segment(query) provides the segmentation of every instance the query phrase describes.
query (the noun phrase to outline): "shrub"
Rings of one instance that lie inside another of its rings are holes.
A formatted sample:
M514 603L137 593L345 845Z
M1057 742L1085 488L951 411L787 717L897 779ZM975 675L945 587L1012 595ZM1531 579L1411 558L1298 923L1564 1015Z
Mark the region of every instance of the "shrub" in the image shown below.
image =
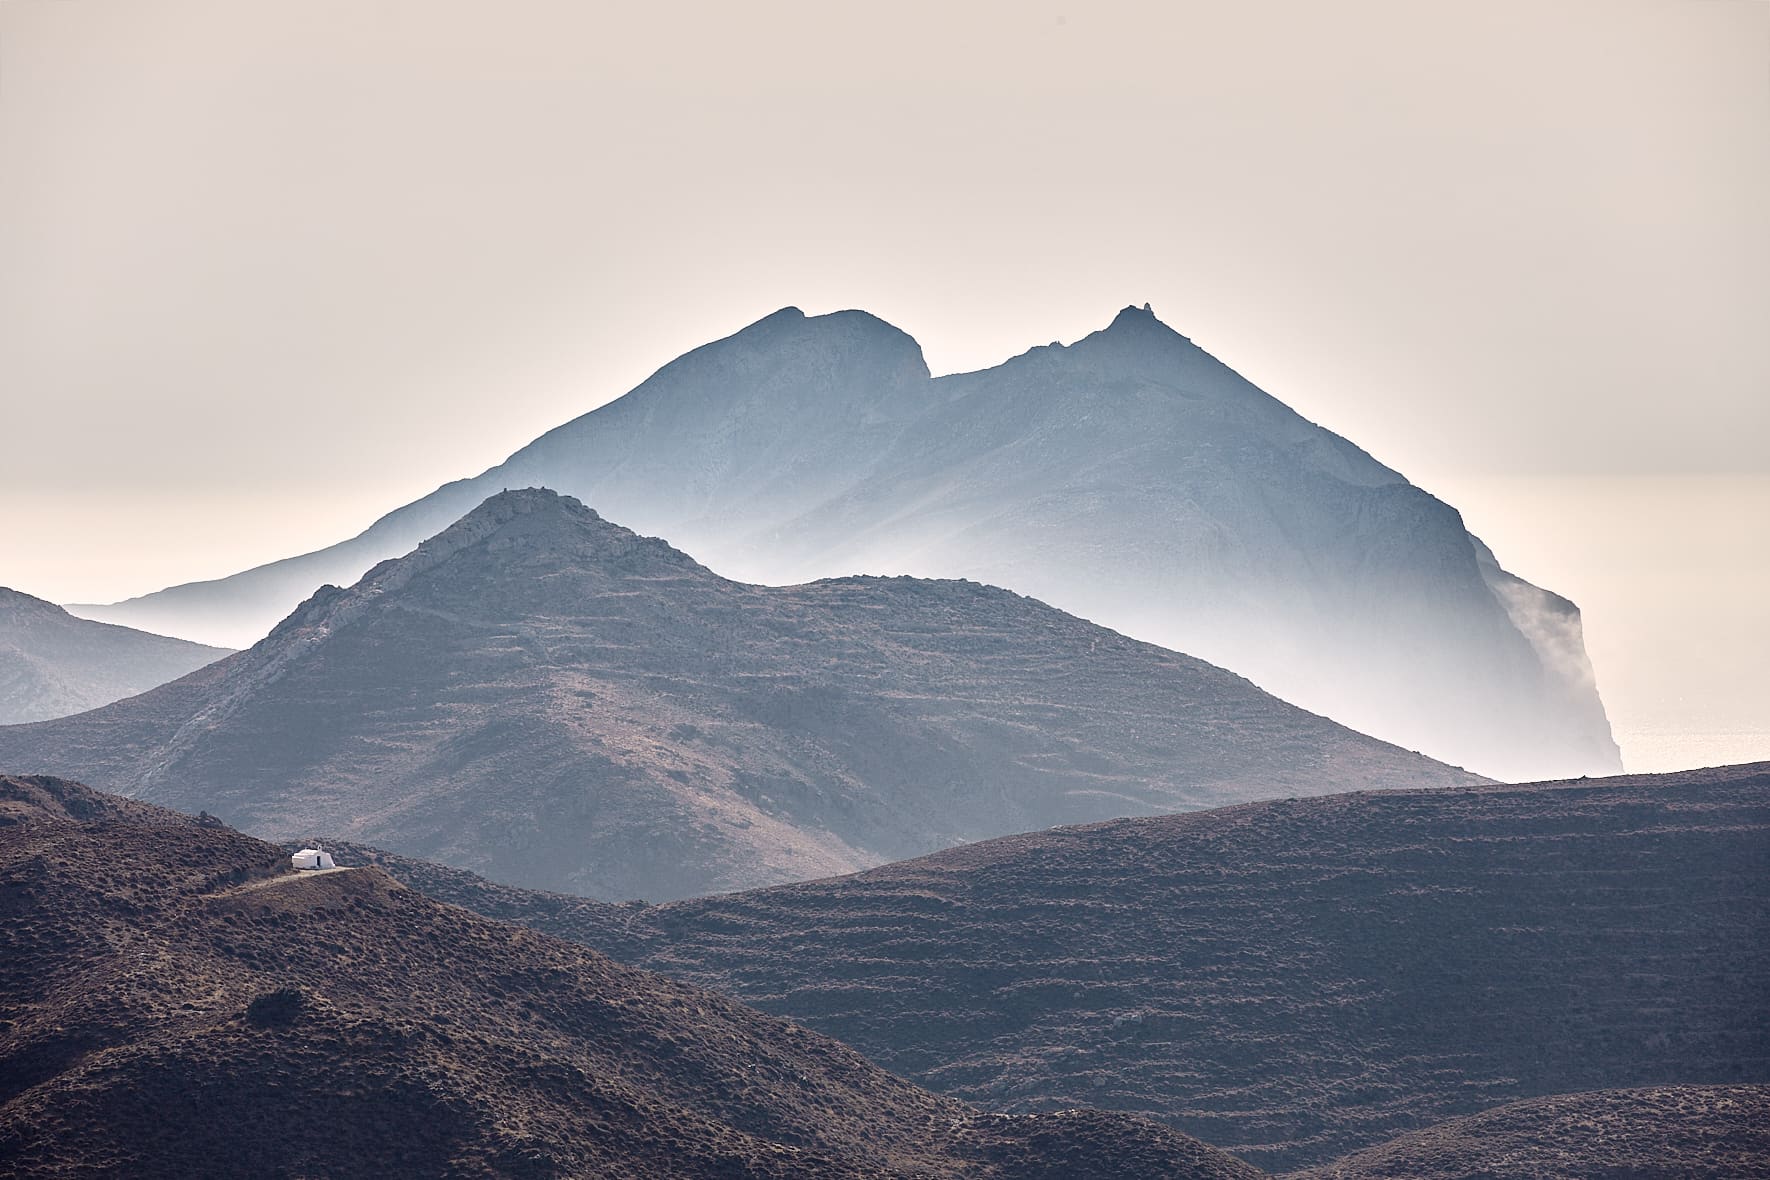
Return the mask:
M305 1003L303 995L297 988L284 987L258 996L249 1003L245 1014L248 1021L258 1027L288 1026L294 1024L301 1016Z

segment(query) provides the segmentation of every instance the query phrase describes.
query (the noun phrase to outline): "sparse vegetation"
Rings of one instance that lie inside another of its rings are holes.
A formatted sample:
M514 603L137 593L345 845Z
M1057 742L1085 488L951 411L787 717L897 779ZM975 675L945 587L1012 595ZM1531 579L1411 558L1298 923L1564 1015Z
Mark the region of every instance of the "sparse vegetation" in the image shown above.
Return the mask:
M311 1175L601 1177L658 1180L752 1177L762 1180L1025 1180L1049 1176L1028 1161L1052 1157L1074 1165L1067 1175L1165 1180L1258 1180L1254 1169L1158 1125L1121 1115L1000 1119L894 1078L838 1043L702 990L615 963L591 950L437 903L372 867L315 876L280 871L235 887L209 884L231 865L288 864L282 851L227 830L50 779L0 779L0 811L16 821L0 828L0 1011L0 1159L9 1178L126 1175L190 1178Z
M303 994L298 988L282 987L255 997L246 1008L245 1016L250 1023L261 1028L284 1027L295 1024L301 1017L305 1001Z
M1770 765L1671 776L1294 800L1010 837L842 878L631 910L505 888L436 866L388 863L436 896L584 941L623 959L713 987L841 1038L899 1074L997 1110L1024 1111L1087 1105L1139 1111L1273 1169L1313 1165L1430 1123L1541 1094L1661 1083L1770 1083Z

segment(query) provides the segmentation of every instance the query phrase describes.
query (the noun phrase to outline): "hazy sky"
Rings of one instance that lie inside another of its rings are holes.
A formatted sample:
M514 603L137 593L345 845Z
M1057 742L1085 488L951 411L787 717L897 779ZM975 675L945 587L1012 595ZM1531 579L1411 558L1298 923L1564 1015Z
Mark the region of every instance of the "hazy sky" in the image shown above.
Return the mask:
M317 547L624 391L672 356L783 306L869 308L918 337L936 373L990 365L1033 344L1082 336L1139 302L1280 397L1433 490L1537 486L1543 478L1657 479L1662 490L1770 473L1770 5L1753 0L1220 0L1187 2L599 5L570 0L0 0L0 522L0 582L64 601L115 598ZM1466 511L1527 532L1543 504L1498 492ZM1725 523L1758 578L1769 526L1745 512ZM1561 590L1584 579L1572 550L1523 572Z

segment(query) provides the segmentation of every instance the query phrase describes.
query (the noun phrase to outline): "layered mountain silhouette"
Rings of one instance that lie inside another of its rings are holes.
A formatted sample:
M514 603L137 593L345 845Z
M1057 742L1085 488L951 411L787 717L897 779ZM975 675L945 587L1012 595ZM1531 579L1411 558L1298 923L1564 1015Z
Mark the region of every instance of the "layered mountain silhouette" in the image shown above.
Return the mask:
M1231 667L1288 700L1437 758L1510 780L1620 770L1572 603L1508 574L1447 506L1337 435L1308 422L1157 320L1147 308L1126 308L1109 327L1074 344L1035 348L991 370L932 378L913 338L862 311L810 317L790 307L671 363L629 394L547 434L483 475L446 486L331 549L81 613L179 634L249 643L322 583L350 583L377 561L405 552L502 487L546 485L574 495L642 531L667 537L729 576L777 584L860 572L970 578L1009 587L1121 631Z
M698 1180L708 1177L1036 1180L1141 1176L1169 1180L1257 1180L1256 1170L1167 1129L1129 1116L1081 1111L1029 1117L992 1116L892 1077L838 1043L702 990L615 963L589 950L426 899L373 868L300 875L281 850L228 830L49 779L0 779L0 1143L7 1176L279 1177L418 1176L593 1177Z
M0 725L48 719L86 711L173 680L228 654L229 650L76 617L55 604L0 586Z
M610 898L669 898L838 873L1006 832L1275 796L1477 780L1284 703L1223 669L1122 636L1008 591L962 582L854 577L780 589L729 582L660 540L639 537L571 499L533 489L500 493L406 557L381 564L351 589L324 588L254 647L149 693L76 717L0 730L0 765L64 775L280 838L329 833L480 871L498 880Z
M1284 800L1000 838L841 878L650 907L606 905L501 887L445 868L389 865L436 897L595 946L620 959L716 989L839 1038L898 1075L992 1109L1025 1113L1082 1104L1144 1113L1270 1170L1311 1167L1463 1115L1547 1095L1643 1086L1770 1084L1770 763L1672 775ZM1381 1152L1346 1175L1377 1175L1382 1159L1422 1160L1433 1144L1512 1125L1521 1146L1534 1124L1577 1113L1565 1102L1516 1111ZM1670 1159L1680 1118L1633 1130L1636 1146L1664 1133ZM1684 1128L1736 1126L1724 1110L1683 1118ZM1616 1104L1610 1126L1642 1107L1650 1098Z

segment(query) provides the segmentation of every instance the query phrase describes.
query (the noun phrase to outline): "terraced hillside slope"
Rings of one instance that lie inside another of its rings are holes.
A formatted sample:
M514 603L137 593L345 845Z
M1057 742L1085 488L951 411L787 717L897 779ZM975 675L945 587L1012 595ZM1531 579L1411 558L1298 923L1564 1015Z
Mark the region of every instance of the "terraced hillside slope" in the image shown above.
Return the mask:
M49 719L86 711L167 683L228 654L230 650L75 617L57 605L15 590L0 586L0 725Z
M898 1074L1000 1111L1042 1111L1082 1103L1145 1113L1271 1170L1312 1166L1443 1120L1538 1095L1653 1085L1770 1083L1770 763L1681 774L1484 788L1368 793L1281 801L1006 837L847 877L646 908L581 905L463 878L426 881L437 895L599 946L619 958L712 987L840 1038Z
M645 1178L794 1177L1175 1178L1255 1180L1255 1170L1157 1125L1121 1115L1074 1112L1030 1118L995 1117L896 1079L833 1041L710 993L612 962L593 951L442 905L370 868L300 876L281 850L230 831L55 780L2 778L0 790L0 1157L9 1176L302 1177L361 1175Z
M969 578L1010 588L1131 635L1231 667L1280 697L1438 759L1510 780L1620 771L1619 755L1593 681L1575 605L1509 574L1452 509L1344 439L1304 419L1139 307L1124 308L1108 327L1073 344L1038 347L986 371L931 378L918 344L902 331L861 311L809 317L790 307L674 361L628 394L540 437L495 468L390 513L356 538L319 552L81 613L171 633L249 644L323 583L350 584L377 562L405 552L503 487L556 487L645 532L667 537L730 577L779 584L860 573Z
M1279 795L1473 781L1475 777L1387 745L1276 700L1240 677L1185 656L1142 644L1009 592L967 583L857 578L775 589L725 581L663 542L636 536L568 498L533 489L499 494L405 558L380 565L353 588L323 590L255 647L154 692L79 717L0 730L0 765L64 775L282 839L320 832L477 870L499 880L613 899L678 897L847 871L1010 831Z
M1293 1174L1287 1180L1584 1180L1743 1180L1770 1175L1770 1087L1761 1086L1676 1086L1562 1095L1523 1101L1413 1133L1315 1170Z

